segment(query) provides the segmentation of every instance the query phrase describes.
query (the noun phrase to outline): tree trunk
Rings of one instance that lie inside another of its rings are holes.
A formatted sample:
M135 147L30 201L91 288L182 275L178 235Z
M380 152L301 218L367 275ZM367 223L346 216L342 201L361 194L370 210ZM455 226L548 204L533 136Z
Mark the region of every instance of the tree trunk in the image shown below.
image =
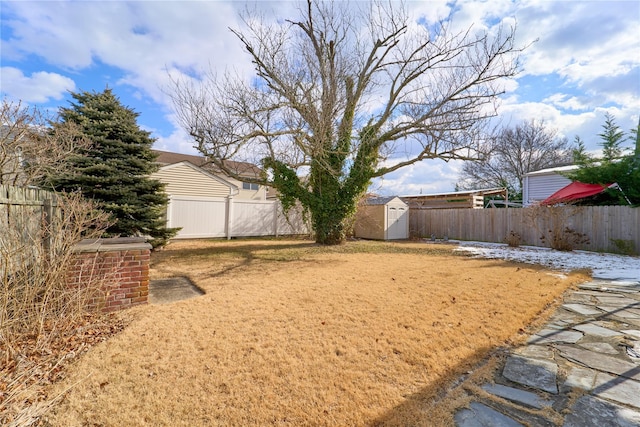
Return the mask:
M338 245L344 243L346 237L344 228L345 218L344 214L335 209L314 211L311 212L314 231L315 231L316 243L327 245Z
M316 163L311 167L311 179L312 189L309 207L317 244L334 245L342 244L345 240L345 231L344 227L345 219L353 213L353 209L349 209L350 205L355 205L350 199L349 194L345 194L337 177L333 174L328 172L326 168ZM334 168L339 169L340 163L335 161Z

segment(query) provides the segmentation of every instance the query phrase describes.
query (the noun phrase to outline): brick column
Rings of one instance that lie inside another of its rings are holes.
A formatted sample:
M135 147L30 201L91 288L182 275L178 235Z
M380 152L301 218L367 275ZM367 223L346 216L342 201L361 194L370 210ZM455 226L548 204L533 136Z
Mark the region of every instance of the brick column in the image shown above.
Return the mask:
M113 238L110 239L84 240L74 247L74 255L68 275L70 285L79 287L86 286L96 286L96 294L91 296L89 305L100 309L106 312L128 308L148 302L149 283L149 270L151 245L145 242L145 238Z

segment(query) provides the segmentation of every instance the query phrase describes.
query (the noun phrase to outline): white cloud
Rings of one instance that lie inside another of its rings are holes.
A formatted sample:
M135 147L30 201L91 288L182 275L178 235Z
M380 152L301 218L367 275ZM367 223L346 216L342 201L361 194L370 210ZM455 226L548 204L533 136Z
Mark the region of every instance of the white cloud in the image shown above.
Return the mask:
M556 73L579 85L588 83L603 76L618 76L627 74L640 63L640 41L637 36L638 17L640 10L640 4L636 2L620 1L605 1L580 2L536 0L525 2L518 2L519 6L517 12L519 39L525 41L539 40L524 53L524 69L527 74L540 75Z
M47 62L65 69L84 70L103 64L122 70L126 77L122 81L140 88L156 100L160 100L158 88L167 80L166 68L189 68L199 71L207 70L210 65L251 68L249 63L236 38L227 28L240 26L237 16L237 4L225 2L12 2L10 6L12 13L20 18L8 20L7 24L12 32L12 38L3 40L3 51L11 52L13 57L35 55Z
M0 71L2 82L1 86L3 94L13 100L19 100L30 103L45 103L52 99L58 100L63 98L65 92L75 90L75 82L69 78L56 73L44 72L36 72L29 76L25 76L21 70L13 67L2 67Z
M411 165L389 174L383 178L375 180L371 187L371 191L386 195L432 194L436 193L451 192L455 190L455 183L458 179L462 163L458 161L445 162L437 159L430 159Z
M177 152L185 154L200 155L199 151L194 146L193 140L184 132L180 129L176 129L168 136L161 136L157 138L153 148L160 150L173 152Z
M584 103L583 101L577 97L562 93L556 93L544 99L542 102L546 104L550 104L561 108L567 110L572 110L579 111L584 110L590 106Z
M237 12L246 7L244 2L224 1L158 2L145 1L123 2L119 1L79 2L42 0L25 2L2 2L3 37L1 49L3 61L19 68L2 68L2 91L12 97L35 103L62 99L66 91L85 85L82 90L103 89L106 75L133 95L143 105L153 105L152 111L162 114L172 130L154 130L157 148L193 153L192 142L179 128L171 115L171 105L164 92L169 82L169 74L191 78L211 67L222 73L229 67L244 75L253 71L248 56L228 27L242 28ZM407 1L410 15L433 23L452 15L454 29L488 29L492 34L500 23L507 25L517 20L517 46L539 39L522 55L523 72L518 79L505 82L507 93L499 110L504 124L514 124L522 120L543 120L571 140L576 133L585 139L588 149L596 148L605 110L612 112L624 131L636 125L640 108L640 40L636 35L640 20L640 4L636 1L588 1L513 0ZM387 176L382 184L386 194L452 191L459 169L454 162L426 161ZM268 16L279 18L296 16L297 2L256 2L248 4ZM373 93L367 108L374 110L381 100ZM30 69L43 70L26 74L20 63L30 64ZM147 111L138 109L143 119Z

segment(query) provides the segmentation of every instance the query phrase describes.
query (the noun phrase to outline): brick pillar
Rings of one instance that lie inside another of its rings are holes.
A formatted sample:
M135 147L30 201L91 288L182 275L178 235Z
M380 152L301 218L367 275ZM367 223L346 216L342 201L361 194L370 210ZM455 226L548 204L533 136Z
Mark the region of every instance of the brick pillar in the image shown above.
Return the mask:
M68 275L70 285L79 287L86 286L95 286L96 292L89 301L90 306L99 308L103 311L108 312L148 303L149 281L149 270L151 245L145 242L145 238L113 238L110 239L84 240L74 247L74 255Z

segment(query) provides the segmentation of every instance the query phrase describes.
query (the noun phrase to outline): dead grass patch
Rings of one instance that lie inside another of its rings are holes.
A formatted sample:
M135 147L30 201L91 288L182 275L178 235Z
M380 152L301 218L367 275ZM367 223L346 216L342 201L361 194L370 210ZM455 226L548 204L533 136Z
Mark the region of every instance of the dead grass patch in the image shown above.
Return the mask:
M432 412L453 381L506 343L517 343L526 336L524 329L573 284L586 278L577 274L563 280L540 268L452 255L452 246L409 243L352 242L338 247L321 247L305 241L189 241L173 243L152 258L152 277L187 276L207 293L202 297L166 305L142 307L128 328L107 342L96 346L77 363L52 394L82 379L48 418L53 425L148 426L239 425L447 425L451 419L446 405Z

